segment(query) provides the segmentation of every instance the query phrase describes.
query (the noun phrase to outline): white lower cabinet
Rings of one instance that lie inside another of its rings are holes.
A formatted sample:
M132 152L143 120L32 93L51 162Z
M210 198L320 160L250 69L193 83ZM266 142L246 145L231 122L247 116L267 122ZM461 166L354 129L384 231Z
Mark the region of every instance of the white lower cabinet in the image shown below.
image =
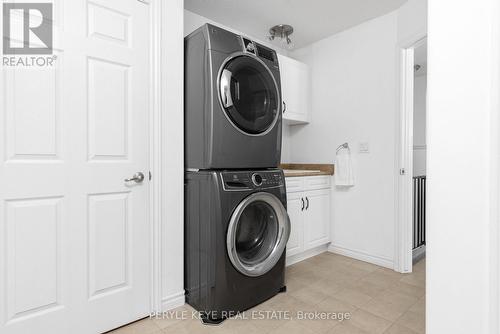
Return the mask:
M304 215L302 211L304 206L304 204L301 192L287 194L287 209L291 224L291 231L288 243L287 244L287 256L295 255L303 251L304 247L303 229Z
M307 225L304 229L304 248L308 249L323 245L330 241L330 189L321 189L323 190L306 191L304 194L306 198L305 220Z
M301 261L301 255L307 256L307 252L318 247L326 245L330 242L330 213L331 201L330 176L309 176L307 177L292 177L286 178L287 192L287 209L291 224L291 232L287 247L287 260L293 257L293 262Z

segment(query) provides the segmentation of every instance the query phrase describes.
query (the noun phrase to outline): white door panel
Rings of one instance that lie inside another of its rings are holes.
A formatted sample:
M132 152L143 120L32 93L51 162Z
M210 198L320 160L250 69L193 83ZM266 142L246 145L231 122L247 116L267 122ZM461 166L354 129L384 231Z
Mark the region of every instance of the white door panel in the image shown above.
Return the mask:
M8 334L43 333L59 334L100 333L147 316L150 309L150 279L148 202L149 134L149 6L136 0L55 1L55 46L58 57L54 68L2 70L0 83L2 112L0 120L0 189L0 234L5 236L0 242L0 300L5 302L0 303L0 332ZM137 172L143 172L146 177L143 183L123 182Z
M317 190L305 192L304 194L306 198L306 213L307 217L304 224L305 236L305 248L308 249L325 244L325 243L329 242L330 230L330 189L325 189L321 190Z
M303 211L304 207L304 201L302 197L303 193L300 192L296 193L287 193L287 211L290 219L291 229L290 236L287 245L287 251L286 249L287 256L291 256L299 253L303 251L303 231L304 215Z
M282 98L286 106L286 110L283 114L283 119L290 124L302 124L308 122L309 98L309 70L307 65L289 57L278 55L280 70Z

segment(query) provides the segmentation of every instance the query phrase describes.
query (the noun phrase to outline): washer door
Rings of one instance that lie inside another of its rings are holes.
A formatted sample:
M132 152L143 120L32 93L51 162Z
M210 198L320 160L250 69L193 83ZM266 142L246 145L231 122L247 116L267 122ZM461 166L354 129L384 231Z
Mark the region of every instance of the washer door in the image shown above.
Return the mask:
M285 208L277 197L269 193L260 192L250 195L241 202L234 211L229 224L227 236L227 249L229 257L234 267L240 272L245 275L254 277L262 275L266 273L274 267L280 258L284 251L290 234L290 223L288 215Z
M265 133L272 128L278 119L280 103L280 96L278 87L275 79L267 66L258 58L250 55L242 54L237 54L239 55L228 58L223 65L220 72L218 81L220 102L228 118L234 126L245 134L254 135L260 135Z

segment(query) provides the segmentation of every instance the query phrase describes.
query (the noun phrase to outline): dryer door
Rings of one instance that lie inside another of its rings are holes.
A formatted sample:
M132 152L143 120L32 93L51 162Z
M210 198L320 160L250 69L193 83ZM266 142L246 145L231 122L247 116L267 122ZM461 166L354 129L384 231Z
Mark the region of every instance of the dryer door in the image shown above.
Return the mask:
M288 215L285 208L277 197L269 193L259 192L246 197L237 207L234 211L230 221L227 236L227 249L229 257L234 267L240 272L245 275L254 277L262 275L266 273L274 267L280 258L284 251L290 234L290 223Z
M278 85L273 75L267 66L258 58L254 56L245 54L238 54L227 59L221 68L218 80L220 102L226 115L230 121L237 129L246 134L251 135L261 135L266 133L273 128L279 116L280 96Z

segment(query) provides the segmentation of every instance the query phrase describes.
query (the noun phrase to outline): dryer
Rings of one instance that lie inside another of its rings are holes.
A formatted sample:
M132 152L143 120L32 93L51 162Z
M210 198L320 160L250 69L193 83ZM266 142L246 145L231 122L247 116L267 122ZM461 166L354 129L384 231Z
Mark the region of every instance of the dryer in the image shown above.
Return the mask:
M271 49L249 39L209 24L205 24L185 38L185 168L190 169L271 168L279 166L281 153L282 119L282 109L279 66L276 52Z
M290 233L290 222L286 210L286 195L283 171L279 170L253 171L239 171L203 171L186 173L185 206L185 287L187 303L203 314L205 322L219 322L230 315L250 308L285 290L285 249Z

